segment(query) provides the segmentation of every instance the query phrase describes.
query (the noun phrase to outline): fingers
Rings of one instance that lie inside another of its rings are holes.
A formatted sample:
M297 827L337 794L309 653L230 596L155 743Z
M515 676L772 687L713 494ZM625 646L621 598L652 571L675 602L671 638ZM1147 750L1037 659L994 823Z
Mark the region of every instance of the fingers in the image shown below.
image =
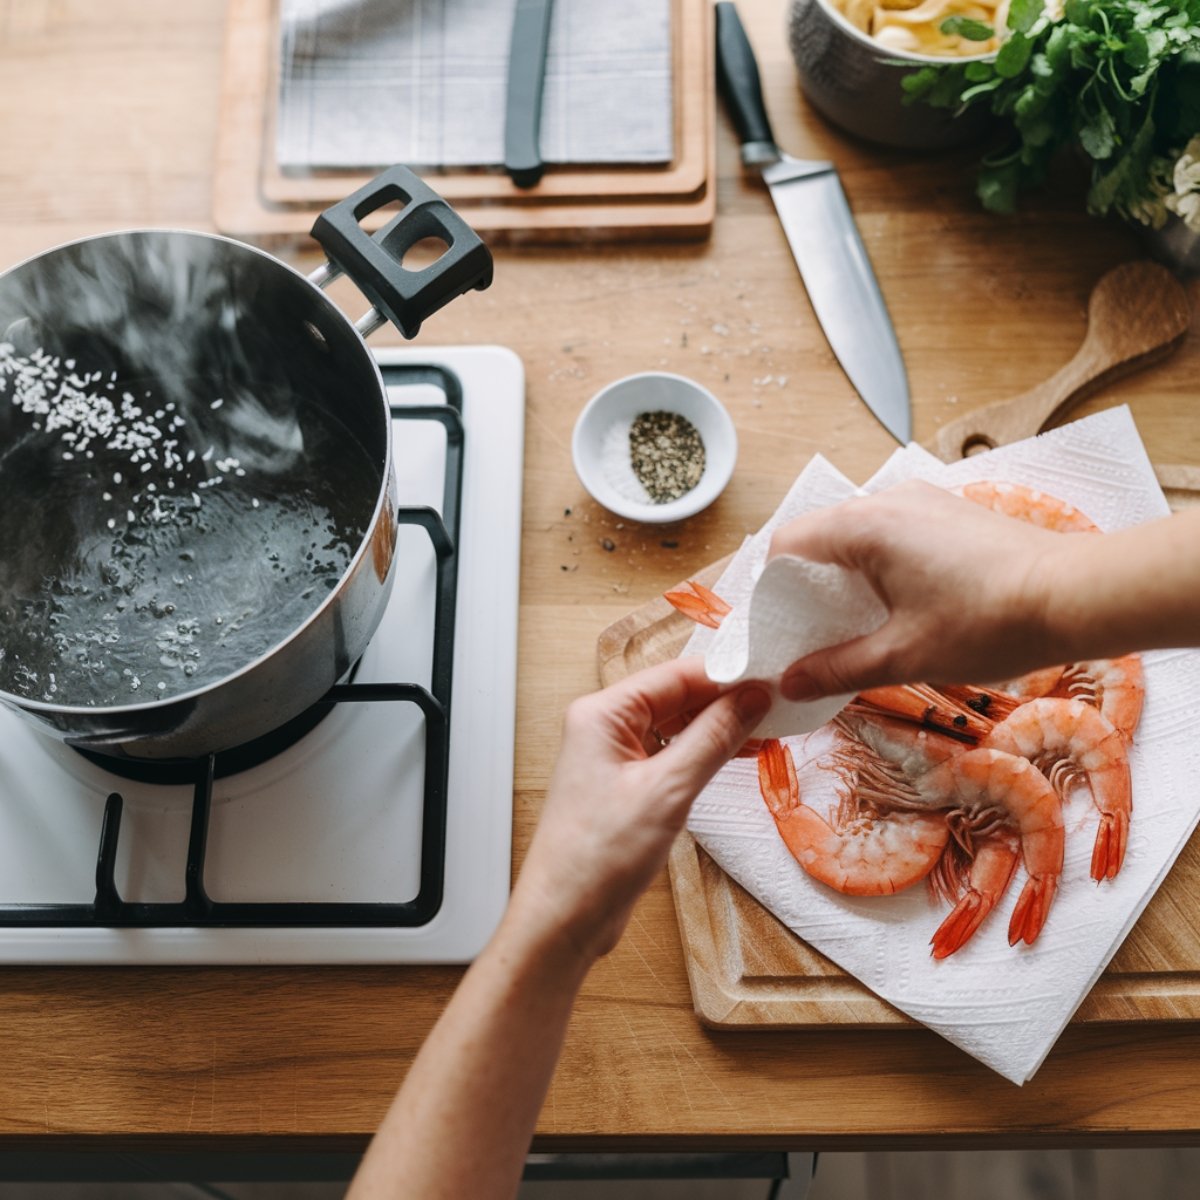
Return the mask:
M754 684L748 684L713 701L688 724L653 760L654 768L667 784L667 803L674 802L685 811L699 792L728 760L735 755L770 708L770 696L764 687Z
M703 657L690 656L654 666L633 674L595 695L594 700L607 711L617 715L640 733L671 726L674 719L709 705L720 693L720 685L709 680L705 671Z
M782 555L793 555L813 561L846 565L848 522L853 520L854 500L842 504L804 514L778 527L771 536L767 559Z
M811 654L791 665L780 679L780 690L785 698L792 701L807 701L829 696L853 694L868 688L908 681L897 676L891 621L872 633Z
M910 480L885 489L873 496L862 496L802 515L780 526L772 536L768 557L784 554L799 556L810 560L858 568L871 560L879 546L889 541L889 531L946 512L949 504L951 519L961 517L960 509L969 503L937 487L919 480Z

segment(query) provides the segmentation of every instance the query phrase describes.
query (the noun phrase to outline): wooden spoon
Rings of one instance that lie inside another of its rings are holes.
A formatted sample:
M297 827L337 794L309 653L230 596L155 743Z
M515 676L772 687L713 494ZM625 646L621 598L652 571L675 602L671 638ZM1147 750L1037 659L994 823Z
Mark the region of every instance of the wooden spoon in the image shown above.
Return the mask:
M977 409L939 429L931 447L944 461L951 462L977 452L1032 436L1084 397L1117 378L1168 356L1182 341L1189 327L1190 315L1186 292L1178 280L1164 267L1148 260L1125 263L1107 272L1094 286L1089 299L1087 333L1076 355L1052 377L1024 394Z

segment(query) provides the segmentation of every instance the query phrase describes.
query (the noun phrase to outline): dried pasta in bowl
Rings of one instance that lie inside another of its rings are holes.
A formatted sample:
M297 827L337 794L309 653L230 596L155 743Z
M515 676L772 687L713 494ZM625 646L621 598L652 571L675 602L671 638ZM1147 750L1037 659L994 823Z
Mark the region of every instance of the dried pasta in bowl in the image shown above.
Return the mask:
M1007 18L1009 0L852 0L828 0L848 21L882 47L890 50L939 57L972 57L994 53L999 47L998 31L1004 29ZM980 37L982 26L993 31L991 37Z

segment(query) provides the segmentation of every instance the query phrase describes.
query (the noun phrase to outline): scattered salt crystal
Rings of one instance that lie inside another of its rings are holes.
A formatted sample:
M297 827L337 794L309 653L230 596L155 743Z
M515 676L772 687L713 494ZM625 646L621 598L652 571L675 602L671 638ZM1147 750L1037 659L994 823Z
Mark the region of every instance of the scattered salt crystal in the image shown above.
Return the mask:
M632 419L613 423L606 432L602 445L601 456L603 474L610 485L625 499L648 505L651 501L650 495L632 469L629 435Z

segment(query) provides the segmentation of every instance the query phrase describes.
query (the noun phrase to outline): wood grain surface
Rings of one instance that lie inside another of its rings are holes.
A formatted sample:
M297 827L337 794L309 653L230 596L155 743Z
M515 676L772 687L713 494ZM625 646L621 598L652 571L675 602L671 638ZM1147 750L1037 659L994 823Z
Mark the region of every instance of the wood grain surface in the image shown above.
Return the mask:
M814 321L767 194L740 173L731 127L718 119L718 215L709 244L499 249L494 288L467 296L426 323L426 343L504 343L525 359L528 387L514 856L518 867L540 811L566 702L595 686L595 639L602 628L698 567L730 551L768 516L801 465L819 449L857 480L867 478L894 446L847 385ZM1059 1145L1200 1142L1200 1025L1071 1028L1032 1083L1019 1090L924 1030L711 1033L695 1020L666 873L638 905L624 940L587 979L538 1130L541 1148ZM4 1068L0 1075L0 1145L83 1145L289 1149L302 1144L362 1146L460 974L443 968L0 970ZM1018 216L998 219L978 211L970 186L970 150L932 158L871 148L839 135L805 107L784 45L782 0L743 0L739 7L762 62L766 98L778 137L793 154L835 159L896 323L911 380L918 440L972 406L1018 393L1051 375L1080 345L1090 287L1105 270L1139 253L1128 230L1083 216L1080 180L1068 168ZM210 228L224 8L223 0L0 0L0 267L75 236L139 224ZM689 375L717 391L737 423L742 456L729 488L711 509L678 528L635 527L590 503L570 469L569 435L581 405L605 383L635 370L657 368ZM1177 355L1083 401L1077 414L1127 400L1154 459L1200 465L1200 425L1196 418L1197 320ZM311 247L292 246L285 255L307 270L318 262ZM357 313L362 298L335 285L334 295Z

